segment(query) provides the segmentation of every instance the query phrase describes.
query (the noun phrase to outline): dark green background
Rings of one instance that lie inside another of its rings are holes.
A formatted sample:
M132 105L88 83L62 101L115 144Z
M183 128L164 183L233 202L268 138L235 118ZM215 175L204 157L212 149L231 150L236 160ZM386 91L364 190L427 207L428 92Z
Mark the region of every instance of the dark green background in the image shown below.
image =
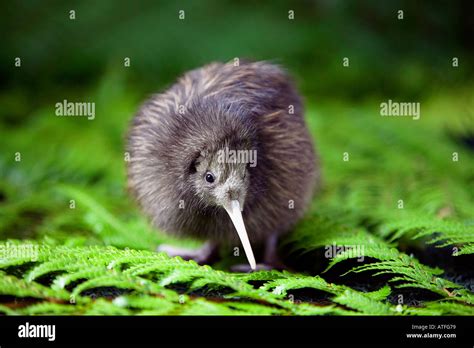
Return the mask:
M39 105L81 93L100 79L110 69L124 70L126 80L140 95L149 93L171 82L184 71L215 60L226 61L236 57L273 60L286 66L293 72L306 96L314 100L326 97L360 99L372 94L411 98L442 89L447 89L472 80L474 43L474 4L470 1L252 1L86 1L3 1L0 12L0 31L3 35L0 62L2 119L24 118ZM22 57L22 69L13 68L14 57ZM451 69L451 57L459 57L460 68ZM122 66L124 57L131 57L131 67L125 71ZM342 68L342 57L350 57L350 69ZM178 12L181 8L187 14L184 21L178 20ZM288 10L295 10L295 21L288 20ZM70 9L76 10L76 20L69 20ZM397 20L398 9L404 10L404 20Z

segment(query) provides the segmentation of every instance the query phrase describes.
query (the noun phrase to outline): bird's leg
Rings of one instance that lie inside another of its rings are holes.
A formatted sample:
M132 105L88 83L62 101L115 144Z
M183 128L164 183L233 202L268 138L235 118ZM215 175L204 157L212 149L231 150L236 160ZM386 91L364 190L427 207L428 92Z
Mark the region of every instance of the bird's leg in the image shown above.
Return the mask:
M286 268L284 264L281 261L277 253L278 249L278 234L272 234L266 239L264 252L263 263L258 263L256 266L256 270L270 270L274 269L281 270ZM235 272L251 272L250 264L239 264L231 267L231 270Z
M271 234L267 239L266 241L264 253L264 264L269 265L271 268L276 269L283 269L286 267L285 266L278 255L278 235L276 234Z
M157 249L158 252L164 252L171 257L179 256L186 260L193 260L200 264L211 264L219 259L219 249L218 244L214 242L208 241L201 248L197 249L182 248L166 244L160 245Z

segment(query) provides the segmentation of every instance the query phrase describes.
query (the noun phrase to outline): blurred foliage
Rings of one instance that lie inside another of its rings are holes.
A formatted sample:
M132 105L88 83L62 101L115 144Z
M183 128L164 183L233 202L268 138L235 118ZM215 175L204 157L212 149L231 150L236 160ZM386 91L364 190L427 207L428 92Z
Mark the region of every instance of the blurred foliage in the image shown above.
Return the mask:
M472 41L474 4L469 0L453 2L440 0L427 3L408 1L327 1L235 1L227 0L187 1L161 1L145 0L116 2L109 0L99 1L31 1L2 2L0 14L0 28L3 33L0 72L3 83L11 88L18 88L20 94L26 89L40 102L51 96L54 100L71 92L70 88L81 90L100 77L109 66L123 66L124 57L131 57L131 66L127 71L127 76L139 92L152 92L157 88L170 83L184 71L215 60L227 61L235 57L245 57L257 60L268 59L282 63L295 73L306 95L311 96L331 95L359 98L374 93L415 97L447 85L454 86L472 79L474 45ZM22 57L21 73L13 65L14 57ZM452 57L459 57L459 68L451 69ZM344 57L350 58L350 68L344 68L341 63ZM69 10L76 10L76 20L69 20ZM295 10L295 20L288 20L288 10ZM404 20L397 19L397 10L404 10ZM185 20L180 20L177 13L181 10L185 10ZM17 102L21 103L24 97L18 96Z
M0 60L0 240L0 296L0 312L10 314L329 314L473 315L474 280L468 272L452 275L454 264L469 268L474 252L474 100L473 85L472 3L435 1L428 5L410 1L373 2L313 1L286 2L214 1L158 2L154 1L98 2L27 1L19 3L1 3L0 28L5 35ZM129 121L145 96L172 82L181 72L215 60L229 60L235 57L275 60L291 70L307 100L307 120L321 156L324 184L307 215L281 244L282 252L294 271L239 274L226 272L230 257L210 268L153 252L163 242L196 247L199 242L176 240L152 229L126 193L124 141ZM380 117L379 104L388 99L421 102L421 119ZM96 102L96 119L54 116L56 102L64 100ZM325 245L363 245L367 260L360 264L349 251L324 259ZM40 252L35 262L5 252L13 245L37 245ZM398 304L392 299L406 288L423 290L420 302ZM16 56L23 58L21 69L13 65ZM131 67L123 67L123 57L131 57ZM76 10L76 21L68 20L69 10ZM296 11L294 22L287 19L289 9ZM404 21L396 19L398 9L404 9ZM451 67L453 56L459 57L459 68ZM350 67L342 67L343 57L350 57ZM185 21L177 19L180 9L185 9ZM434 246L435 261L426 257ZM351 275L360 281L357 285L349 282ZM398 200L403 199L404 209L398 209ZM451 160L456 151L459 161ZM342 160L346 151L350 161ZM313 291L310 296L300 292Z

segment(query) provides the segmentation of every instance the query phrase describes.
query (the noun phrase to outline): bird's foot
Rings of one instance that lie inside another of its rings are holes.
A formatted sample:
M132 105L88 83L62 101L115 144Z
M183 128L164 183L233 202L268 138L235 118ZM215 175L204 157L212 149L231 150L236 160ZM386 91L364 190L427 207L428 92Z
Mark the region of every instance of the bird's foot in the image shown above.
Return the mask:
M252 270L250 264L242 264L232 265L230 268L231 272L245 273L249 273L253 271L261 271L278 270L282 270L286 268L283 264L276 264L262 263L258 263L255 270Z
M278 237L275 233L267 238L265 246L265 251L263 259L263 263L257 264L255 271L268 270L283 270L289 268L283 263L278 255L277 248ZM238 272L247 273L253 271L249 264L238 264L230 267L231 272Z
M193 260L202 265L206 264L210 264L217 261L219 255L218 251L218 247L215 243L207 242L201 248L197 249L182 248L166 244L160 245L157 249L158 252L165 252L168 256L173 257L179 256L185 260Z

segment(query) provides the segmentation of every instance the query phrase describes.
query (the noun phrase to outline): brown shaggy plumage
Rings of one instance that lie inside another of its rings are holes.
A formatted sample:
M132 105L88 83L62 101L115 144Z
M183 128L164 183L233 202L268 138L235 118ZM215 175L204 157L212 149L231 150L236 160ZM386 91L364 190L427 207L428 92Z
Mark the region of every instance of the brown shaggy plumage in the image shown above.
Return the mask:
M224 209L206 198L206 194L198 194L202 189L196 176L202 175L199 166L203 159L210 163L217 150L227 147L257 151L258 161L255 167L245 166L242 184L245 189L245 198L243 218L252 244L259 244L271 234L280 235L287 232L303 214L311 200L319 174L313 143L304 120L301 99L287 73L279 66L266 62L246 62L236 66L232 63L214 63L186 73L173 85L162 93L154 95L144 103L133 120L129 134L127 150L131 157L128 167L128 181L130 189L143 210L151 219L155 226L168 233L189 236L234 245L239 242L235 229ZM223 166L221 173L225 178L226 168L231 168L229 164ZM211 187L207 192L213 192Z

